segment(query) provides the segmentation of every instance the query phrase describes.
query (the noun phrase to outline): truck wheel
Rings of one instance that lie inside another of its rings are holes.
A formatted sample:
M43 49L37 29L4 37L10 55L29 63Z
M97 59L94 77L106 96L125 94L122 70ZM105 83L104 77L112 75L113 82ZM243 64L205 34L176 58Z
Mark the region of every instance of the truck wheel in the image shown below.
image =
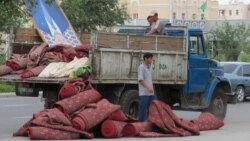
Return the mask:
M137 90L129 90L125 92L122 96L120 100L120 104L122 108L125 113L130 115L134 117L137 117L138 110L139 104L139 94Z
M216 117L222 119L222 121L225 117L227 110L227 101L226 96L221 88L216 88L215 92L213 94L211 102L209 106L205 111L205 112L209 112L216 116Z
M45 97L44 104L44 109L52 109L53 108L55 103L56 103L55 100L50 99L46 98Z
M239 102L243 102L245 99L245 90L243 86L237 86L236 90L237 98L238 103Z

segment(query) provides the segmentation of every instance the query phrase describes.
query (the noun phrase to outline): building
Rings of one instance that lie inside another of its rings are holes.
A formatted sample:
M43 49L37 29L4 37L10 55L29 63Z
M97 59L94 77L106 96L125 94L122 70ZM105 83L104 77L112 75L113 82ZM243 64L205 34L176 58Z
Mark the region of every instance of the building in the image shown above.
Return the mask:
M236 0L231 0L229 4L225 5L220 5L219 8L219 19L222 20L245 20L250 19L250 4L247 4L249 5L243 3L243 2Z
M219 4L218 0L120 0L121 5L122 4L126 4L128 9L128 13L130 14L132 19L146 19L148 15L149 12L153 10L157 10L159 15L161 19L180 20L217 20L219 17L218 13L219 9ZM202 9L203 6L203 11Z

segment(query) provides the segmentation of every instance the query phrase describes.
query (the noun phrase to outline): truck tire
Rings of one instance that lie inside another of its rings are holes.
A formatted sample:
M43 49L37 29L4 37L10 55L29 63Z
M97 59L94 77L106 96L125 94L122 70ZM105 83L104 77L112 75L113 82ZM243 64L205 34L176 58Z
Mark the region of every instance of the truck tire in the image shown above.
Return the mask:
M122 96L120 100L120 104L122 108L122 109L125 113L130 115L134 117L137 117L137 115L139 107L139 94L137 90L129 90L125 92Z
M243 86L237 86L236 91L235 91L237 95L237 101L239 102L243 102L245 99L245 90Z
M45 98L44 103L44 109L52 109L53 108L55 103L56 103L55 100L50 100L52 99Z
M209 106L205 111L205 112L209 112L216 116L216 117L222 119L223 121L226 115L227 109L227 101L226 96L221 88L217 87L214 93L213 94L212 99Z

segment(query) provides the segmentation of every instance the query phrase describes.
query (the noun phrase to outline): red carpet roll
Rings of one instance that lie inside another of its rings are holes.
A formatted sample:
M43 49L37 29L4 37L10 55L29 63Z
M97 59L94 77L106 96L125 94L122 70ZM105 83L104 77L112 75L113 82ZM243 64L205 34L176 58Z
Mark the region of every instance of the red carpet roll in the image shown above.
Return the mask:
M108 117L108 119L118 121L124 121L128 120L128 119L122 110L118 110L114 112Z
M101 132L104 137L109 138L113 138L122 137L122 131L124 127L127 123L126 122L116 121L111 120L107 120L103 122L101 128Z
M140 132L149 132L156 131L156 127L155 129L154 126L152 123L148 122L139 122L135 123L130 123L125 126L122 132L123 135L129 137L131 137L138 136Z
M102 100L97 103L96 102L96 107L92 108L87 108L78 112L72 120L73 127L74 127L80 130L84 130L88 131L89 130L100 123L104 120L108 118L109 115L115 111L119 110L121 106L112 104L108 101L109 100L103 99ZM80 125L83 124L85 125Z
M6 65L0 65L0 76L8 74L13 71L12 68Z
M168 134L183 136L199 135L200 131L199 132L199 127L195 124L191 122L183 120L175 115L169 105L158 100L155 100L151 102L149 109L149 121L153 123L165 133Z
M29 127L28 130L28 134L30 139L33 140L61 140L74 139L78 139L80 138L80 134L78 133L69 132L55 129L43 127Z
M65 99L59 101L54 105L63 111L64 112L70 115L72 114L83 107L84 106L90 103L93 103L99 101L101 98L102 97L99 92L92 88L92 89L87 90L83 92L81 92L75 95Z
M65 83L61 89L60 88L59 95L60 99L62 99L70 97L77 94L77 92L74 86L70 83Z
M217 118L212 114L207 112L203 113L196 119L191 120L191 122L192 122L197 125L198 125L198 126L201 131L208 130L213 130L221 128L223 125L224 127L224 122L221 120Z
M92 87L89 81L84 81L79 79L75 79L73 80L67 81L60 90L59 92L59 96L61 100L62 99L70 97L86 90L91 89L92 89Z
M23 72L21 75L22 78L27 78L31 77L38 76L46 66L42 65L40 66L36 66L38 67L31 68Z

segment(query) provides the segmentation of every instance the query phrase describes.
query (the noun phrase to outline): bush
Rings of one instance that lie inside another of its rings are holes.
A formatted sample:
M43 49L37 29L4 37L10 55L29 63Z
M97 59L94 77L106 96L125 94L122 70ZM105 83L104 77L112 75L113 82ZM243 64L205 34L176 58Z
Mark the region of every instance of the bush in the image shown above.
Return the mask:
M0 64L2 64L5 60L5 55L0 55Z
M250 55L245 53L241 53L239 57L239 60L243 62L250 62Z
M15 92L15 88L14 84L7 83L3 82L0 82L0 93L3 92Z

